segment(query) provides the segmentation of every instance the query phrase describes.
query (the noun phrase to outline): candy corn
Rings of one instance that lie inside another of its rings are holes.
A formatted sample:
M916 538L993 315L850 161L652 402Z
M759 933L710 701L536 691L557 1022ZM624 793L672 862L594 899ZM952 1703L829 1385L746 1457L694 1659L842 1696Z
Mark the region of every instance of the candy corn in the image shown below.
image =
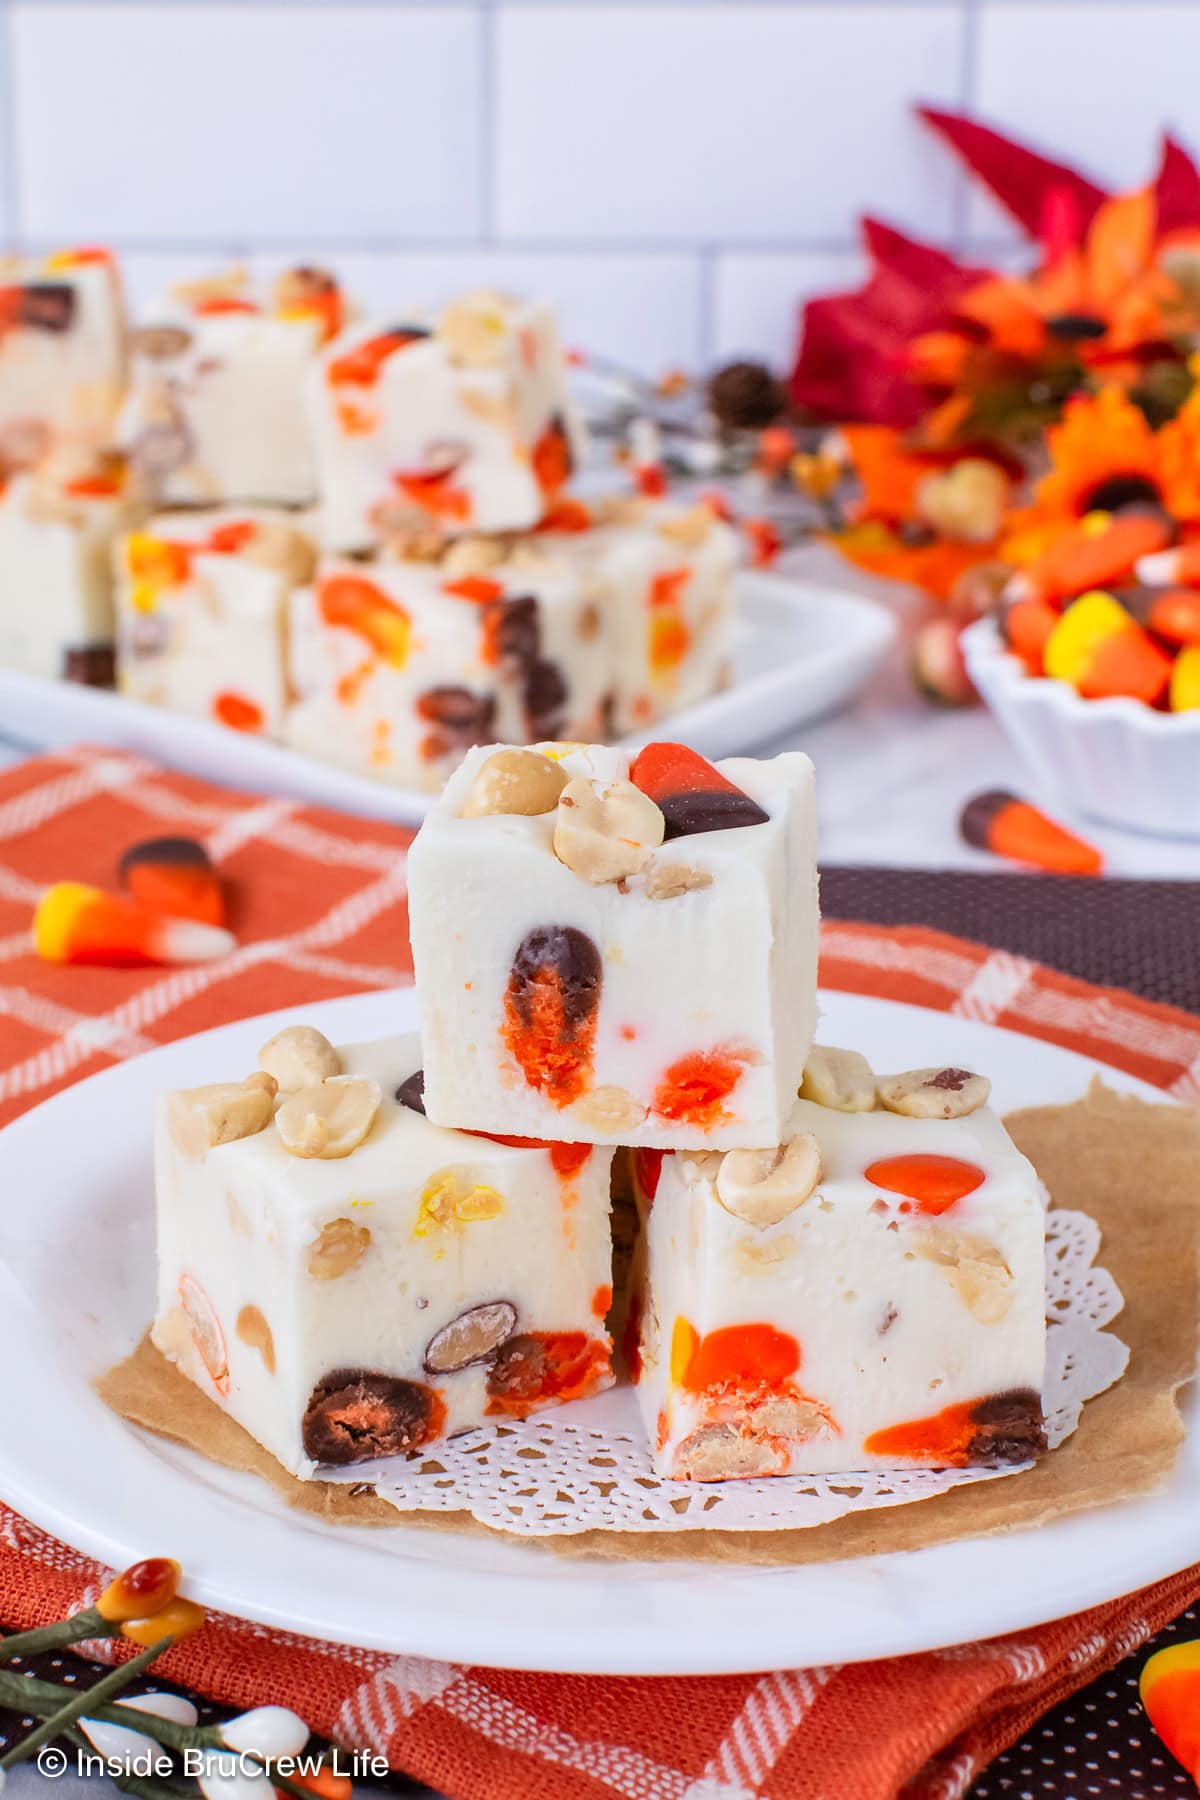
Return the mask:
M1200 1641L1191 1640L1171 1645L1150 1656L1142 1669L1139 1684L1140 1697L1151 1724L1167 1748L1195 1780L1200 1780Z
M1200 709L1200 645L1192 645L1180 651L1172 668L1169 695L1170 708L1174 713Z
M1172 528L1160 512L1129 512L1113 515L1097 512L1086 515L1073 529L1060 536L1019 577L1020 595L1052 603L1086 590L1122 580L1143 561L1168 546Z
M629 769L629 780L656 803L664 814L666 839L712 831L766 823L768 814L697 752L681 744L655 742L640 750Z
M1046 641L1044 656L1045 673L1070 684L1087 699L1126 696L1154 705L1165 693L1171 674L1171 660L1110 594L1096 589L1082 594L1066 609Z
M1200 644L1200 590L1184 588L1172 588L1158 594L1149 605L1145 621L1151 631L1171 644L1180 646Z
M1009 859L1056 873L1091 875L1100 874L1103 861L1099 851L1008 791L991 791L975 796L964 808L959 821L960 832L967 843Z
M181 837L165 837L137 843L124 851L118 865L119 879L133 897L149 909L215 926L224 924L225 910L220 881L204 847L194 840Z
M109 894L85 883L59 882L46 891L37 908L32 926L36 953L51 963L133 966L203 962L228 954L237 944L231 933L207 923L156 913L132 900Z
M1043 674L1046 645L1059 621L1059 614L1046 602L1034 599L1022 599L1005 606L1000 615L1000 629L1006 645L1025 665L1031 674Z
M1169 586L1177 584L1200 586L1200 540L1141 556L1135 562L1135 572L1138 580L1148 586Z

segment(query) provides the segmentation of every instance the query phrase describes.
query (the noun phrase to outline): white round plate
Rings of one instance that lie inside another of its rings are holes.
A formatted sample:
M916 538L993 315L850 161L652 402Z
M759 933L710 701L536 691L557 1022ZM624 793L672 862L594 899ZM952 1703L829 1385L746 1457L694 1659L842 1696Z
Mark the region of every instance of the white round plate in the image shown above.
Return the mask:
M32 1521L115 1567L145 1553L171 1553L185 1565L189 1592L206 1604L277 1627L366 1647L493 1666L608 1674L722 1673L882 1657L995 1635L1093 1606L1200 1560L1200 1433L1192 1431L1171 1481L1151 1498L1078 1516L1035 1530L887 1556L799 1568L587 1559L485 1536L408 1526L385 1530L327 1528L296 1516L262 1484L131 1429L102 1406L89 1382L137 1342L154 1305L150 1103L159 1089L224 1078L231 1067L252 1066L259 1043L283 1021L304 1018L345 1042L413 1027L417 1001L412 990L350 997L225 1026L119 1065L54 1097L0 1132L0 1297L7 1392L22 1398L0 1453L0 1495ZM862 1047L881 1068L955 1061L990 1073L999 1108L1068 1101L1083 1095L1094 1065L1064 1049L952 1016L864 997L824 994L822 1036ZM1114 1070L1105 1075L1115 1088L1162 1100L1162 1094Z

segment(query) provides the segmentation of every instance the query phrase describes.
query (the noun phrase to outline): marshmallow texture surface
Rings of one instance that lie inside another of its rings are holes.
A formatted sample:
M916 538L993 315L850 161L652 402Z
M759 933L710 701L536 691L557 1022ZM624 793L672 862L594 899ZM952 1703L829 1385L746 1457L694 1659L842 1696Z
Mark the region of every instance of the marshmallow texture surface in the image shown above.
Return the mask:
M605 1317L611 1298L610 1153L585 1146L515 1145L435 1128L419 1111L419 1039L411 1035L343 1048L324 1086L368 1090L377 1107L365 1138L340 1157L293 1154L284 1144L288 1091L264 1101L258 1130L230 1141L197 1145L196 1111L207 1121L214 1106L187 1093L162 1097L156 1127L159 1294L153 1337L158 1348L296 1476L311 1477L321 1463L349 1463L416 1448L499 1415L515 1416L607 1388L612 1380Z
M636 1153L635 1174L644 1232L629 1340L639 1402L660 1474L681 1479L850 1472L872 1468L998 1466L1026 1461L1043 1448L1041 1406L1045 1353L1044 1206L1035 1172L988 1107L954 1119L918 1119L882 1111L844 1113L801 1100L789 1122L790 1153L778 1161L707 1153Z
M411 940L423 1011L427 1109L440 1122L549 1138L664 1147L768 1146L779 1142L797 1093L814 1028L818 916L813 765L802 754L710 764L677 746L652 746L638 753L600 746L547 744L538 752L571 784L546 811L525 817L510 810L469 817L498 745L472 750L426 818L408 857ZM624 815L630 804L658 842L654 848L631 847ZM665 757L669 771L682 762L677 794L647 775ZM639 777L657 788L665 813L641 790L629 795ZM570 805L572 792L587 801L582 813Z

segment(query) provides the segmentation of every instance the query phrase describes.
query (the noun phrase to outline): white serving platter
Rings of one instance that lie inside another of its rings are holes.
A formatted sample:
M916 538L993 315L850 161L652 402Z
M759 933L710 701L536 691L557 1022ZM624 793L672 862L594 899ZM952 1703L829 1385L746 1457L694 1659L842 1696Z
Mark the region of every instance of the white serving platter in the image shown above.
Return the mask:
M737 754L832 712L854 695L876 670L897 635L896 619L881 603L834 587L772 574L745 571L737 577L738 612L732 685L724 692L672 716L668 723L627 742L668 734L712 758ZM430 794L380 783L203 720L194 719L76 684L42 680L0 668L0 736L41 752L90 741L146 755L192 776L408 824L418 824L432 802Z
M716 1673L843 1662L923 1650L1012 1631L1098 1604L1200 1561L1200 1435L1193 1426L1174 1475L1152 1496L999 1537L804 1568L583 1558L479 1534L403 1525L390 1530L341 1529L298 1517L265 1486L132 1429L105 1409L90 1381L135 1344L154 1306L150 1106L157 1090L225 1077L231 1067L252 1066L258 1044L284 1021L304 1019L344 1042L414 1026L416 998L411 990L354 996L226 1026L121 1064L56 1096L0 1131L0 1299L8 1392L22 1397L20 1416L0 1441L0 1496L46 1530L119 1568L137 1555L168 1552L183 1561L189 1592L202 1602L282 1629L393 1652L506 1667L613 1674ZM861 1046L880 1067L954 1061L989 1072L999 1108L1069 1101L1083 1094L1096 1067L1074 1052L969 1020L879 999L823 994L823 1036ZM1162 1094L1115 1070L1103 1071L1113 1088L1162 1101Z

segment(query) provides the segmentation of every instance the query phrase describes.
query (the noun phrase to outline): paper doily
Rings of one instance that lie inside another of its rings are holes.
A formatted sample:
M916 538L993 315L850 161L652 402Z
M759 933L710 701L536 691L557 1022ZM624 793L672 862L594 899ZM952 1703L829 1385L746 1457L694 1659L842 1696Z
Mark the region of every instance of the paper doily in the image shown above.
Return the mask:
M818 1526L856 1511L917 1501L965 1484L1017 1473L1022 1465L995 1470L904 1470L691 1483L663 1479L654 1472L632 1389L626 1386L568 1409L472 1430L438 1445L435 1454L356 1465L351 1471L321 1471L327 1479L370 1485L401 1512L469 1512L479 1523L523 1536L572 1535L595 1529L619 1531L770 1530ZM1094 1265L1101 1234L1095 1222L1082 1212L1057 1209L1047 1215L1047 1361L1044 1405L1048 1443L1052 1450L1075 1430L1084 1403L1113 1384L1126 1368L1129 1347L1104 1328L1119 1314L1124 1301L1109 1271Z

